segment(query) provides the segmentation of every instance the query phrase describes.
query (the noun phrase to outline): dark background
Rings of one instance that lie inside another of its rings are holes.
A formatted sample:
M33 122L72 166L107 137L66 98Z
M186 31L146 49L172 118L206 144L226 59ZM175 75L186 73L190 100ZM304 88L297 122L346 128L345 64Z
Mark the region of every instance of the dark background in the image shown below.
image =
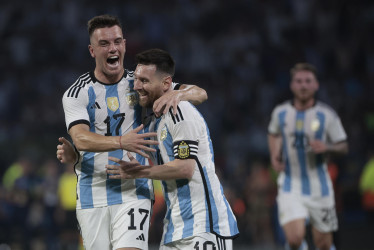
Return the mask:
M63 249L59 230L50 229L56 226L46 214L49 207L46 196L57 196L53 182L48 194L42 183L49 179L47 169L55 169L57 179L66 169L54 159L59 136L67 137L61 100L64 91L82 74L93 69L94 63L88 52L88 36L85 23L93 16L106 13L118 16L122 20L127 46L125 68L134 69L134 55L143 50L156 47L169 51L176 60L177 70L174 80L181 83L196 84L207 89L209 100L198 107L208 123L214 145L216 166L229 200L237 216L241 234L235 243L239 246L270 249L283 247L283 238L276 224L274 197L276 193L274 173L270 169L267 146L267 127L272 109L278 103L291 97L289 90L289 70L296 62L310 62L319 70L320 90L317 97L333 107L338 113L348 134L350 151L347 156L332 159L330 164L334 177L340 229L335 236L337 249L374 249L373 239L374 225L369 213L362 208L359 186L360 176L373 148L374 128L374 31L374 3L369 0L352 1L344 0L237 0L223 1L201 0L127 1L72 1L45 0L0 2L0 179L0 248L6 244L16 249ZM16 203L17 192L5 186L4 175L9 166L26 158L33 170L22 187L26 195L26 203ZM153 224L150 243L157 245L161 229ZM154 220L161 223L163 214L162 210ZM51 207L58 209L57 200Z

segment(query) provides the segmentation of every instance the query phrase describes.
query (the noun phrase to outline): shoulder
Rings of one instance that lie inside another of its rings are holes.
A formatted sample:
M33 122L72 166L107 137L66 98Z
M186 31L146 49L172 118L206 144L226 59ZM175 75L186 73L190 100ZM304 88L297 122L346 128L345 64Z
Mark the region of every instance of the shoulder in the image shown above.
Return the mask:
M64 95L64 97L71 98L77 98L82 89L83 89L90 84L94 82L91 72L87 72L87 73L81 75L66 91Z
M336 111L329 105L321 101L317 101L316 103L316 107L317 111L318 111L329 114L330 115L333 117L337 117L338 115Z
M285 101L275 106L275 108L273 110L274 113L278 113L285 110L289 109L293 109L293 106L291 100L286 100L288 101Z
M171 108L167 114L166 113L166 118L167 118L174 124L191 120L196 120L196 118L199 113L195 107L194 105L193 105L189 102L185 101L181 101L178 105L176 115L173 114L172 110Z

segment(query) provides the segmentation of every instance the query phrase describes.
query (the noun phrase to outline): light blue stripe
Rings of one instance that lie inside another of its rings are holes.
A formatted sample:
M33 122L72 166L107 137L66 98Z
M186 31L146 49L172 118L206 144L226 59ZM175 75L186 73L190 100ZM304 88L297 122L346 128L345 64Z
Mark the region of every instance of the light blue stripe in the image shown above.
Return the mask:
M284 169L285 175L285 179L283 185L283 191L288 192L292 191L291 190L291 170L289 162L289 155L287 145L287 138L285 130L285 125L286 111L283 111L278 114L282 137L282 150L283 154L285 157L285 159L283 159L285 162L285 171Z
M79 185L80 193L80 197L81 207L85 209L86 208L93 208L92 183L93 174L94 170L94 153L90 152L85 152L83 155L83 159L81 165L81 173ZM96 95L92 86L88 90L88 95L89 99L88 104L86 108L89 116L90 124L90 132L95 132L95 109L91 109L92 105L94 105L96 99Z
M149 184L147 179L143 178L137 178L139 179L135 179L136 190L137 198L140 199L150 199L150 196L151 197ZM134 119L133 128L134 129L141 125L142 123L142 117L141 115L142 111L142 107L137 103L134 107L134 114L133 121ZM145 161L144 157L136 153L136 157L137 161L143 165ZM129 81L129 85L130 91L134 91L134 81L133 79L131 80L127 80Z
M191 105L197 112L202 118L205 124L206 130L207 135L209 143L210 152L212 156L211 160L214 164L214 153L213 146L211 138L209 129L207 124L203 116L202 115L195 106L189 103L189 105Z
M94 153L90 152L85 152L83 155L83 159L81 165L81 171L80 184L79 182L80 188L80 197L81 207L84 209L89 208L93 208L92 183L92 175L94 171Z
M116 119L113 116L120 113L120 104L121 104L117 88L118 84L114 85L105 85L106 91L106 102L108 98L113 97L117 98L119 104L118 109L114 111L108 108L107 109L108 115L110 118L110 130L113 136L118 136L122 134L121 128L119 128L118 135L116 130L119 125L120 121L120 117ZM118 204L122 203L121 180L116 180L107 178L106 183L107 201L108 205ZM114 157L122 159L123 155L123 150L117 150L108 152L108 156ZM108 164L118 164L108 161Z
M184 225L182 237L185 238L193 235L194 216L192 212L191 194L190 192L189 183L188 179L178 179L177 181L176 179L177 188L178 192L177 193L181 215Z
M206 180L208 192L207 197L210 201L212 215L213 221L211 222L213 225L213 229L215 233L220 234L218 210L214 199L211 184L208 175L206 171L206 167L203 167L204 177ZM207 218L207 221L209 221L209 215Z
M317 154L316 157L316 162L319 179L321 186L321 196L325 196L329 195L329 191L327 183L327 178L326 173L324 170L324 164L323 155L321 154ZM317 112L317 117L320 123L320 126L315 135L315 139L320 140L324 139L323 138L323 134L325 127L325 114L321 112Z
M172 237L174 232L174 227L171 216L170 200L168 196L167 190L167 185L165 181L162 181L163 186L164 190L164 194L165 202L167 207L167 211L165 215L165 220L168 221L168 226L167 224L166 232L164 238L164 244L168 243L172 241Z
M300 140L297 143L296 147L298 159L300 167L301 181L302 194L306 195L310 195L311 194L310 187L310 183L309 178L307 172L306 156L305 151L305 145L304 141L305 139L304 130L304 126L299 130L296 128L295 132L296 140ZM301 111L297 111L296 116L296 124L298 120L299 121L302 121L303 126L304 125L305 119L305 112Z
M227 212L228 219L230 231L230 235L232 236L238 234L239 232L236 219L235 218L233 214L229 204L224 194L224 191L222 185L220 185L221 193L221 194L223 197L225 204Z

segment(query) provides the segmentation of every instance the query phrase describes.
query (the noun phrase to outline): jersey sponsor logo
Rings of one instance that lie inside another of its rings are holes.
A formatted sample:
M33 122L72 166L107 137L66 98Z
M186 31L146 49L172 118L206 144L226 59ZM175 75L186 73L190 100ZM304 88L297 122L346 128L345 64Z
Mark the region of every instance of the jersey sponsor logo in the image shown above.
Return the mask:
M108 97L107 100L107 104L108 108L114 112L119 108L119 102L117 97Z
M126 101L128 105L133 106L137 104L138 103L138 99L136 93L137 92L132 91L127 93L126 94Z
M160 140L163 141L167 138L167 129L166 124L161 130L160 136Z
M178 157L181 159L185 159L189 157L190 155L190 150L189 146L186 142L182 141L181 141L178 146Z

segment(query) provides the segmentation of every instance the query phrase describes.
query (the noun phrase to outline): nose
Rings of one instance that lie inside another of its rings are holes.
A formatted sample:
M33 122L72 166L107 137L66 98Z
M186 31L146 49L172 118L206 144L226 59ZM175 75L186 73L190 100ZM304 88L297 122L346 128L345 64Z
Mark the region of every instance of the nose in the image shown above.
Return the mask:
M110 43L109 47L109 51L112 52L118 51L117 50L117 45L114 43Z
M139 79L135 79L134 82L134 90L138 90L141 89L142 84L140 80Z

